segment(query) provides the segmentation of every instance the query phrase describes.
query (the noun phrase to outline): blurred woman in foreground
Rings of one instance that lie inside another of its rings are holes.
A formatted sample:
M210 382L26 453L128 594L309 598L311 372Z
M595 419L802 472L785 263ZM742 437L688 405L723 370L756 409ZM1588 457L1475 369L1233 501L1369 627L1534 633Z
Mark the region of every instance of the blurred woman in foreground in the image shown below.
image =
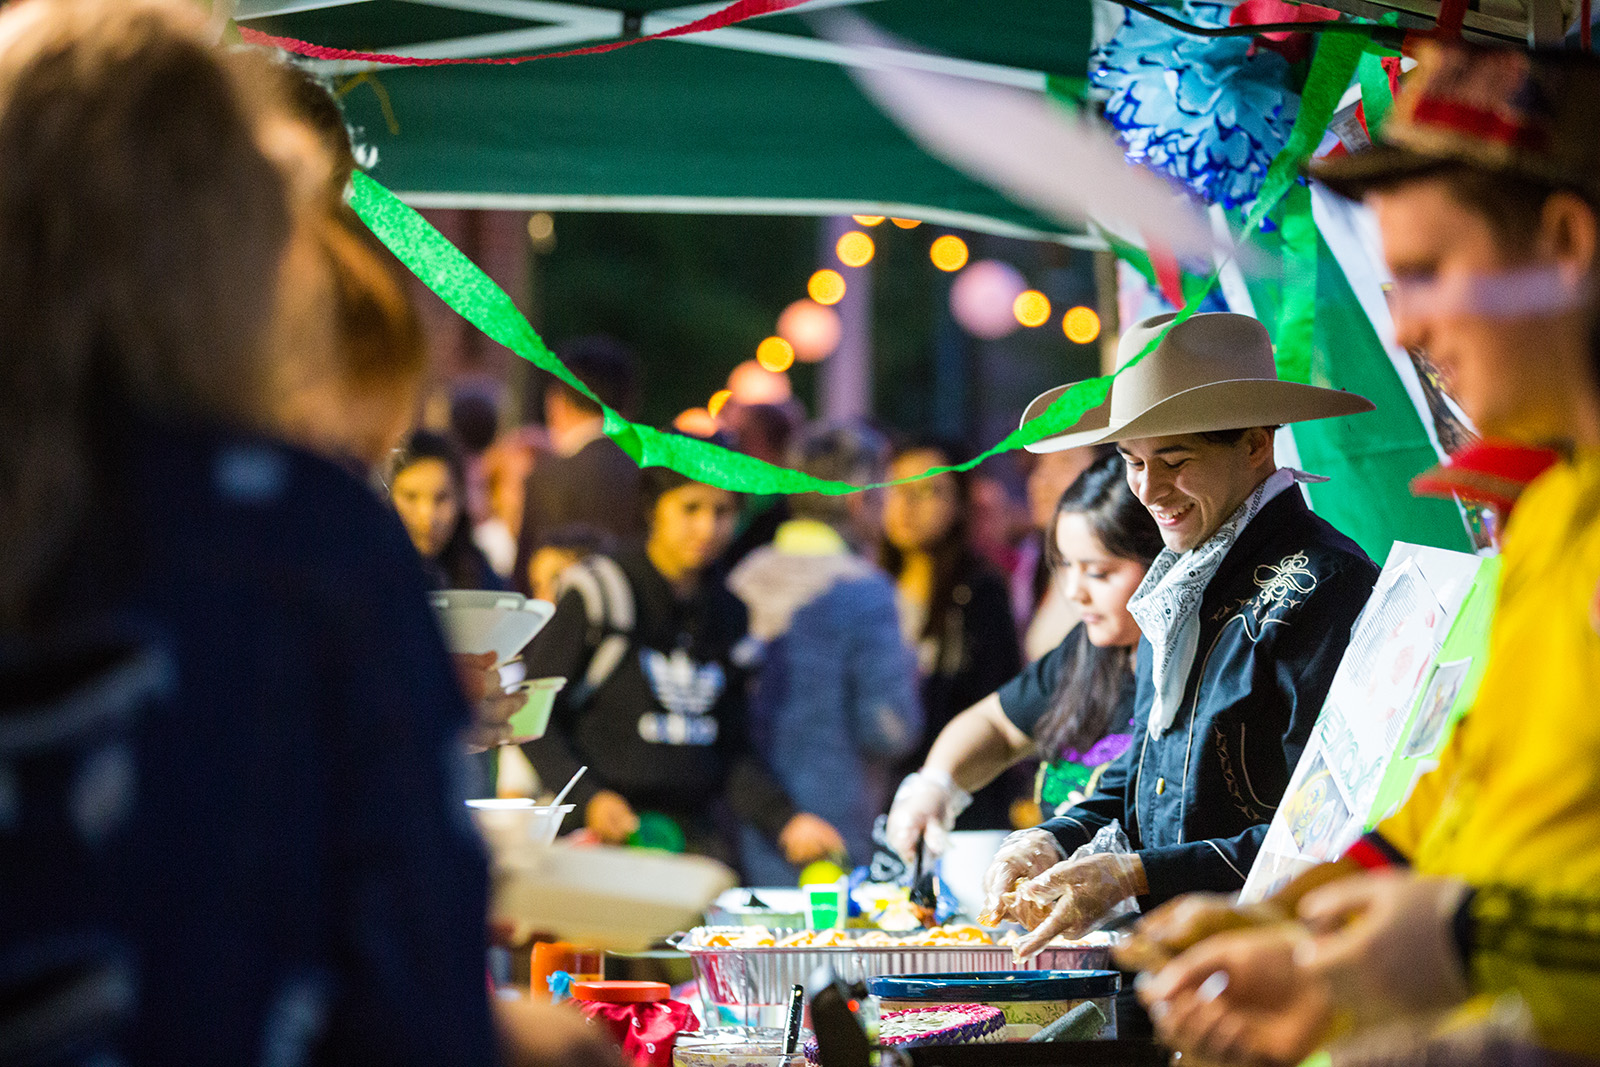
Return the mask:
M480 852L454 794L466 709L424 598L425 580L403 531L377 498L342 468L258 433L269 417L273 323L280 308L327 343L329 279L287 180L268 157L276 131L258 84L234 77L205 38L204 18L186 5L138 0L55 0L10 5L0 15L0 390L7 428L0 476L0 701L59 722L16 756L24 832L5 839L0 912L0 1004L25 988L48 1026L7 1029L9 1054L46 1061L88 1049L131 1063L492 1063L496 1055L482 973L486 880Z

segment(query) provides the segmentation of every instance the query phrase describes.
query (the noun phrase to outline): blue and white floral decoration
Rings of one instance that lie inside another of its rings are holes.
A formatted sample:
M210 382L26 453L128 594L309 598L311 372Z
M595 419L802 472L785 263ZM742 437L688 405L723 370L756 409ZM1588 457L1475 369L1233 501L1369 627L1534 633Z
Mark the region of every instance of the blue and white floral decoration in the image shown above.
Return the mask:
M1285 144L1300 100L1286 88L1289 67L1285 58L1263 47L1250 54L1251 37L1204 39L1172 28L1129 9L1119 30L1091 56L1090 79L1092 87L1109 93L1104 115L1123 139L1129 159L1170 175L1208 202L1230 208L1249 203L1260 188L1272 159ZM1188 0L1178 16L1199 26L1227 25L1230 5Z

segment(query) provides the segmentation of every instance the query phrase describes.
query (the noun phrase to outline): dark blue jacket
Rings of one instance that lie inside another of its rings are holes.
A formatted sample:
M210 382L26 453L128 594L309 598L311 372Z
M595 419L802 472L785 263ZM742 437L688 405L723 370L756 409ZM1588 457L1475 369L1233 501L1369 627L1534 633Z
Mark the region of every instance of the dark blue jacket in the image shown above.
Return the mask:
M1268 503L1246 527L1204 592L1198 652L1176 720L1158 740L1149 738L1148 718L1153 699L1150 645L1142 641L1138 657L1136 709L1131 747L1103 774L1097 794L1046 823L1069 854L1113 819L1120 820L1143 863L1150 888L1147 907L1184 892L1203 890L1230 892L1240 889L1321 709L1356 620L1377 580L1378 569L1355 543L1309 511L1299 490L1290 488Z
M463 806L460 733L469 716L426 597L421 565L398 520L366 486L330 463L277 443L239 436L142 427L118 440L88 531L48 605L50 625L0 650L1 669L88 630L133 636L167 672L117 739L127 774L106 778L104 757L82 763L97 772L102 803L92 868L104 923L122 946L133 989L132 1024L117 1036L123 1061L133 1064L345 1063L488 1064L496 1059L483 967L487 879L484 858ZM66 919L49 899L6 902L62 926ZM48 865L53 853L39 849L26 862Z

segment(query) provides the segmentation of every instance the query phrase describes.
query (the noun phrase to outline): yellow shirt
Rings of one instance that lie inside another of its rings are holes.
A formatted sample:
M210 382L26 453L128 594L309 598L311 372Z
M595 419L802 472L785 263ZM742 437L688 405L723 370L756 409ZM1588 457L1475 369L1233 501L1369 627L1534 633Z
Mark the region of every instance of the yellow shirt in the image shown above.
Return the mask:
M1507 528L1501 586L1489 641L1489 659L1479 693L1434 771L1422 778L1404 808L1378 827L1381 835L1412 861L1419 873L1454 876L1473 884L1508 883L1541 893L1593 895L1600 889L1600 635L1593 620L1600 575L1600 451L1551 468L1525 491ZM1517 989L1529 1003L1542 1042L1567 1050L1600 1053L1600 975L1543 970L1528 962L1482 956L1474 961L1474 979L1485 990Z

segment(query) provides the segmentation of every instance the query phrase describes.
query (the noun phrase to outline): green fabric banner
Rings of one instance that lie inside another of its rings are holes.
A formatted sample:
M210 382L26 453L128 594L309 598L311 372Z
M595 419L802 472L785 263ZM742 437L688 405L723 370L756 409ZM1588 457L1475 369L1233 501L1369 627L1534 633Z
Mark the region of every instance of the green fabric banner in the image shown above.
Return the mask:
M1438 458L1417 410L1331 250L1317 238L1316 311L1309 384L1347 388L1366 396L1377 406L1375 411L1347 418L1329 419L1296 424L1292 430L1303 468L1331 479L1308 487L1315 511L1359 544L1375 560L1385 559L1395 539L1470 553L1473 549L1457 505L1452 501L1411 496L1407 488L1412 477L1434 465Z
M1368 52L1361 57L1357 70L1366 122L1369 135L1374 141L1378 141L1383 126L1393 106L1393 95L1387 71L1383 69L1381 55Z

